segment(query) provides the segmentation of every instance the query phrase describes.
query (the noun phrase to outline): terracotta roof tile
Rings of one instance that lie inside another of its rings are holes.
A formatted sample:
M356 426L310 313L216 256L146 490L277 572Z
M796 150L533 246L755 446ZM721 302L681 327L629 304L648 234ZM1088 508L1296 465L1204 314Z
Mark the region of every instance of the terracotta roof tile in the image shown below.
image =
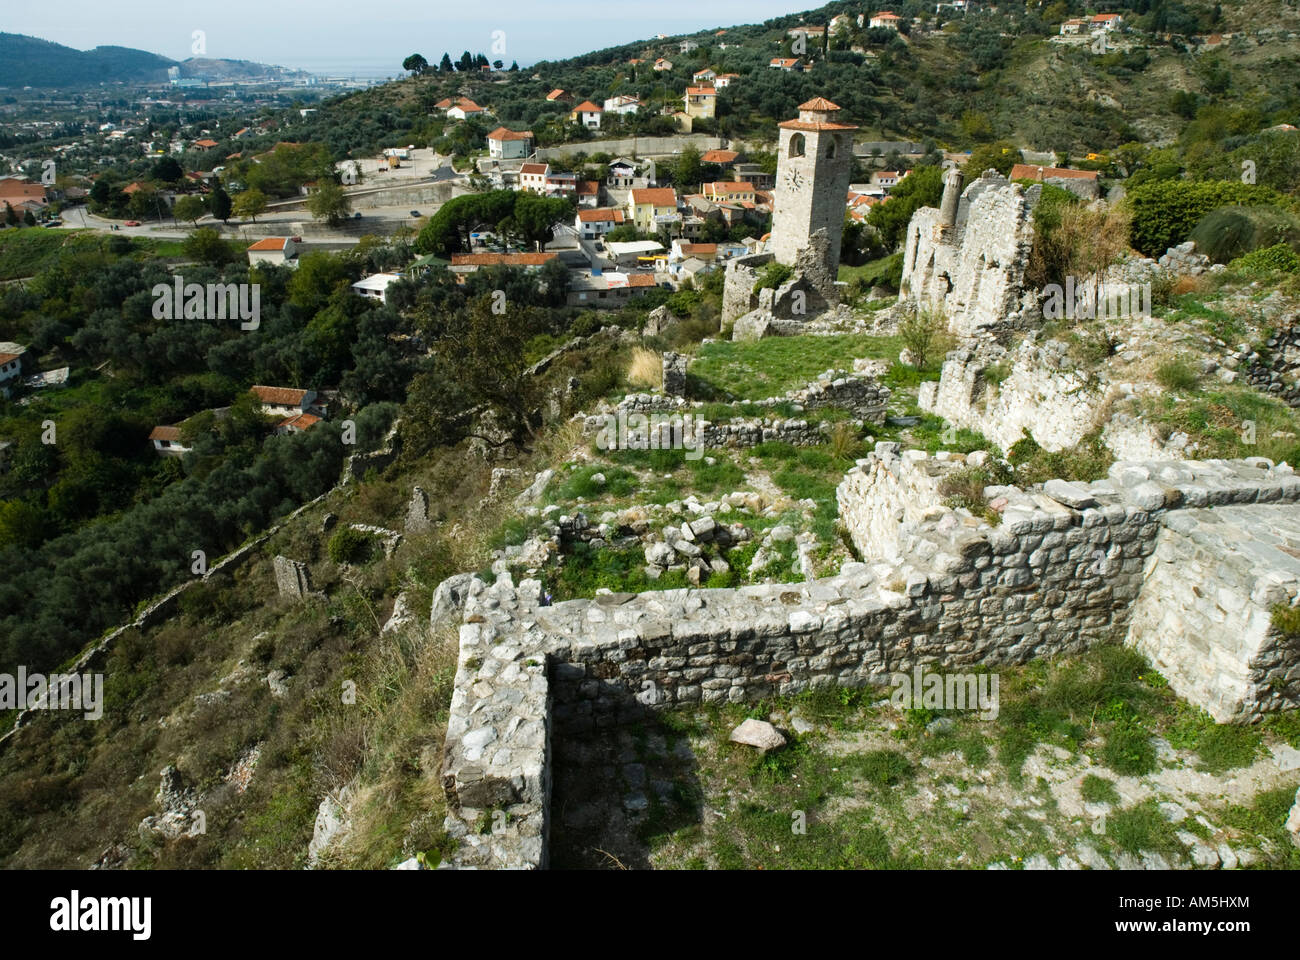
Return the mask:
M1051 178L1062 179L1097 179L1098 175L1097 171L1088 171L1050 167L1022 163L1013 165L1008 180L1025 179L1042 180Z
M251 245L246 249L249 251L269 251L282 250L286 248L289 238L277 237L272 237L260 240Z
M616 208L598 208L596 209L587 209L578 211L578 218L580 222L588 222L592 223L607 222L622 223L624 219L624 211Z
M631 197L633 205L646 204L652 204L657 207L677 206L677 198L676 191L672 188L641 188L631 190Z
M302 403L307 391L299 389L258 385L254 385L249 389L258 399L261 403L279 406L296 406Z
M496 265L513 266L539 266L558 258L558 253L494 253L453 254L451 258L451 266L492 266Z
M321 417L308 413L302 413L284 419L278 426L282 428L296 428L304 431L308 429L321 421Z

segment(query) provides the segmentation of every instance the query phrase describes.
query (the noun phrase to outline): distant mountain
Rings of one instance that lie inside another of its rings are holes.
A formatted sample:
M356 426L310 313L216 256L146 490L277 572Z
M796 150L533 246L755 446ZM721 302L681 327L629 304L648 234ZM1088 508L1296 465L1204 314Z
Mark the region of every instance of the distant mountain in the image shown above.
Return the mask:
M86 51L23 35L0 33L0 87L72 87L98 84L104 82L165 82L169 67L180 66L181 77L213 80L305 76L304 72L247 61L197 58L178 61L142 50L115 46L102 46Z
M198 78L210 80L229 80L272 77L279 78L305 77L311 75L307 72L253 61L222 59L191 58L180 62L181 76L187 78Z
M29 36L0 33L0 86L67 87L118 81L145 81L166 78L167 68L174 65L175 61L149 52L117 46L101 46L89 51L83 51Z

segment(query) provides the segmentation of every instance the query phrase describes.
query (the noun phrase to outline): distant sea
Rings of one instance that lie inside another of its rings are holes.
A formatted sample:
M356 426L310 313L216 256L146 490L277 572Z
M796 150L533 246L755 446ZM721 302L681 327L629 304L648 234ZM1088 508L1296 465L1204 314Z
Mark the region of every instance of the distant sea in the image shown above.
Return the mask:
M303 70L321 77L345 77L361 79L381 79L404 76L400 57L393 59L381 59L371 56L347 57L286 57L280 56L275 58L275 62L284 67L292 69Z

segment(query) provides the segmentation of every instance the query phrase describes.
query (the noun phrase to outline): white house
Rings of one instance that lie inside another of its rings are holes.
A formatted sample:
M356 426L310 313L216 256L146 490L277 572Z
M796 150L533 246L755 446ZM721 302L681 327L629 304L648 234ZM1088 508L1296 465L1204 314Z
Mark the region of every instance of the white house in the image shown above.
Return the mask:
M901 18L890 11L883 11L870 16L869 23L870 28L882 28L891 29L897 31L899 22Z
M605 113L621 114L635 114L641 105L637 96L619 95L605 100L603 106Z
M154 427L150 434L149 439L153 445L155 452L165 456L178 456L188 452L191 448L185 446L181 440L179 427L162 425Z
M1080 34L1086 23L1085 19L1073 18L1065 20L1060 26L1058 34L1063 36Z
M684 54L688 53L698 48L700 46L697 42L690 40L682 40L679 46L679 53Z
M259 403L263 413L274 416L291 417L315 411L316 391L260 385L254 385L250 389Z
M653 66L653 70L662 72L663 71L669 71L673 69L673 65L671 61L659 57L655 62Z
M17 382L21 375L21 360L23 349L14 344L3 344L4 349L0 349L0 394L6 397L10 396L10 388Z
M637 173L637 164L633 161L622 157L608 164L606 185L613 188L627 189L632 187Z
M1091 19L1091 30L1095 31L1102 30L1109 32L1118 29L1125 24L1121 15L1112 13L1094 15Z
M519 173L519 189L540 194L546 193L546 182L550 172L549 163L522 163Z
M714 86L719 89L728 87L734 82L740 79L739 74L731 73L727 73L716 76Z
M533 152L533 144L534 138L531 131L519 132L509 130L503 126L486 135L490 157L494 159L515 159L527 157Z
M295 237L270 237L257 241L246 249L250 266L262 264L297 266L298 247L302 238Z
M770 67L779 69L785 72L791 72L799 68L800 62L799 58L772 58L769 63Z
M576 213L575 228L582 239L592 240L603 236L612 230L623 225L625 221L625 215L623 210L618 208L599 208L595 209L581 209Z
M570 116L571 121L579 122L583 127L590 129L599 129L603 112L601 107L587 100L575 107Z
M717 77L716 72L711 69L705 69L694 73L692 79L697 84L714 85L713 82Z
M351 285L352 291L363 298L376 299L386 304L386 290L394 281L401 279L399 275L388 273L378 273L367 277Z
M464 120L471 116L482 116L486 113L485 109L467 98L462 97L446 110L446 115L450 118Z

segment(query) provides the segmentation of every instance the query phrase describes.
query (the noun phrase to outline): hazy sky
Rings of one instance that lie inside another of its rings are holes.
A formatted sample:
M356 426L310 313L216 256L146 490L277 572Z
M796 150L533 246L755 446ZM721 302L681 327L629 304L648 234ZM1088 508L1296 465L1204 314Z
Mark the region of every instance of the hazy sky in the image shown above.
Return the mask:
M711 27L753 22L818 6L817 0L649 0L641 3L562 0L433 0L219 0L200 3L180 0L63 0L56 4L37 2L7 2L0 16L0 32L21 33L83 49L106 44L140 48L179 60L192 56L193 32L205 31L207 56L258 61L308 69L323 68L326 63L393 63L397 73L404 57L416 51L435 61L445 49L455 58L465 49L507 62L552 59L663 34L673 35ZM504 55L492 51L493 31L504 31Z

